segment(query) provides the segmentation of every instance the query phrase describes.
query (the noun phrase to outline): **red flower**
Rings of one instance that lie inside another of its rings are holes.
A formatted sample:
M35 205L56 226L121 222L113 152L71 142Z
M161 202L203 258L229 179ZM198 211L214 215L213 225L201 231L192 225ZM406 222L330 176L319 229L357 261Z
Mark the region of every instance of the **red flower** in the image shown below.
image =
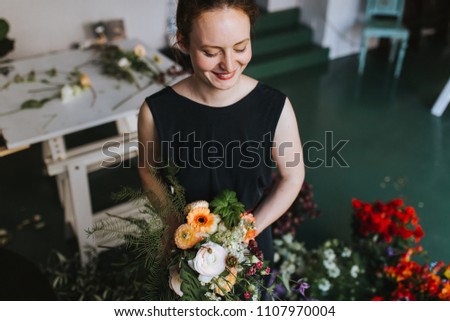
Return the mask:
M376 296L372 298L371 301L384 301L384 298L380 296Z
M416 243L420 241L420 240L425 234L421 226L419 225L415 227L414 235Z

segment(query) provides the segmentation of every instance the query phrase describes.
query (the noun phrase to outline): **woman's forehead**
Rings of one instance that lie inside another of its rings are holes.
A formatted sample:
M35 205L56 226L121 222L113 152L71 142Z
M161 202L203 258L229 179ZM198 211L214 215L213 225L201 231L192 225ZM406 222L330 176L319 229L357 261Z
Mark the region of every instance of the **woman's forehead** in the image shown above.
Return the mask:
M225 8L217 10L204 12L193 22L192 31L190 36L191 41L198 42L213 46L219 46L222 44L233 45L246 39L250 38L250 19L243 11L230 8Z

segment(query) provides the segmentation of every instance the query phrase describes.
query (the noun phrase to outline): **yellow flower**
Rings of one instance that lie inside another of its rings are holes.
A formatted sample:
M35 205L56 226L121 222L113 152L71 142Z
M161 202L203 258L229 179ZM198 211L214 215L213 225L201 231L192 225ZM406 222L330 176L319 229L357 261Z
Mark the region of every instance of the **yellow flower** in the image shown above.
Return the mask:
M153 60L156 62L154 63L160 64L161 62L161 58L157 55L156 54L153 58Z
M215 290L215 291L218 295L223 296L225 290L225 294L231 291L233 287L236 283L237 275L237 269L235 268L230 268L229 271L230 272L224 279L223 277L218 279L217 286L218 286Z
M84 89L92 86L92 83L90 77L86 74L80 74L79 81L80 86Z
M444 276L448 279L450 279L450 264L445 271L444 274Z
M196 245L202 238L199 236L197 231L188 224L184 224L180 226L179 226L175 232L175 242L178 248L182 249L184 250L189 249Z
M193 227L197 232L203 233L207 233L211 234L217 232L217 226L220 220L220 218L214 214L209 212L211 211L207 208L203 207L198 207L191 209L187 217L187 221L189 225Z
M145 47L141 44L137 44L139 45L136 45L134 49L134 53L137 57L141 58L145 56L146 55L146 51Z

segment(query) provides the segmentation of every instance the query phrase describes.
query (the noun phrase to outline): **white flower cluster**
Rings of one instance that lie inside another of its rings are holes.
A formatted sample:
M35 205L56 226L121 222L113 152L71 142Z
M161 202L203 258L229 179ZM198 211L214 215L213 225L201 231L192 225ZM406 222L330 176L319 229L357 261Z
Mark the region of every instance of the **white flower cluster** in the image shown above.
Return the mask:
M294 274L303 274L304 269L305 265L303 257L307 252L303 244L295 240L294 239L292 234L286 234L280 239L274 239L274 248L275 252L274 257L274 263L282 262L280 266L280 271L284 272L289 278Z

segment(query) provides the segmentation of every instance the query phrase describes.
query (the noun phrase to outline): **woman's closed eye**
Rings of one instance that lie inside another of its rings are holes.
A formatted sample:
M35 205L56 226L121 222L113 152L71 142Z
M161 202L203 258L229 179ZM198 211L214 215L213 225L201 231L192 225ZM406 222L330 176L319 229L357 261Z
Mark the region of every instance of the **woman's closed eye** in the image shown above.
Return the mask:
M215 57L220 53L218 52L212 53L207 51L203 51L203 54L207 57Z
M237 48L233 49L236 51L234 52L241 53L242 53L246 51L247 47L246 45L245 47L241 48Z

